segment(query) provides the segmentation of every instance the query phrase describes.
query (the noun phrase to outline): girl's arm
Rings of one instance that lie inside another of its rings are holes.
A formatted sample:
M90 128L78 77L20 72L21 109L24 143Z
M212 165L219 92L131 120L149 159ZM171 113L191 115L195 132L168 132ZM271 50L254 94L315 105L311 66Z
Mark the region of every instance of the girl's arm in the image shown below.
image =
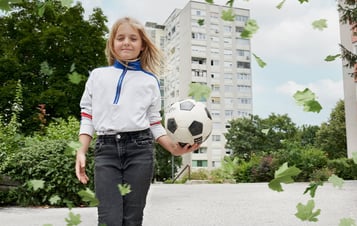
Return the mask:
M75 169L76 171L76 175L78 179L81 183L85 184L87 183L89 179L85 172L86 158L86 154L87 152L92 139L92 137L86 134L80 134L79 137L79 142L81 143L81 147L77 150L76 159Z

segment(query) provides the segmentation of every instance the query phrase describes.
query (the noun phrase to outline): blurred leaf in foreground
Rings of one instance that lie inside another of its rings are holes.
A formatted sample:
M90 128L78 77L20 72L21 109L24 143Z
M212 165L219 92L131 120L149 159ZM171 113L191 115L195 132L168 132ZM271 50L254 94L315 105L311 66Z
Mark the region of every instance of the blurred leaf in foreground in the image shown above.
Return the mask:
M308 192L310 192L310 196L313 198L315 197L316 191L318 187L318 186L322 186L323 184L323 182L321 181L317 182L311 182L304 192L305 195Z
M338 226L357 226L356 223L356 221L354 219L350 218L343 218L339 220L341 221L340 222Z
M252 55L253 55L256 61L261 68L264 68L266 65L266 63L259 57L253 53Z
M85 189L87 190L82 190L78 192L78 194L82 199L83 201L88 202L91 207L97 206L99 203L99 202L96 198L94 192L92 191L88 188Z
M333 175L330 176L328 180L328 182L332 183L334 187L342 188L343 184L344 184L344 180L341 178L333 174Z
M304 107L304 111L311 112L315 112L319 113L320 112L322 108L319 102L315 100L316 96L315 95L310 89L306 88L302 91L297 91L293 96L298 105L300 105Z
M284 190L283 189L281 185L281 183L287 183L285 184L291 183L295 182L294 181L292 177L295 176L296 176L302 171L294 166L292 167L288 167L288 165L286 161L276 172L275 170L274 179L270 181L268 185L270 189L280 192Z
M312 25L314 29L322 30L326 28L327 28L327 20L325 19L322 19L314 21L313 20Z
M297 213L294 215L298 218L303 221L306 221L317 222L318 220L317 216L319 216L321 211L320 209L317 210L313 212L315 205L315 204L314 200L309 200L307 204L305 205L298 203L296 207L297 209Z

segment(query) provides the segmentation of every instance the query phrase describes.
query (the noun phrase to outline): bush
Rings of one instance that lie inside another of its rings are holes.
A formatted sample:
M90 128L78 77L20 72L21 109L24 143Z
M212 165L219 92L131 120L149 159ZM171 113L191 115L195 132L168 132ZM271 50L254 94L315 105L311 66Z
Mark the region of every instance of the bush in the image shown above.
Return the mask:
M279 165L281 165L286 162L287 162L289 166L295 166L302 171L295 179L295 181L308 181L312 180L313 173L320 169L322 169L326 167L328 160L326 153L321 150L313 148L305 148L307 149L299 148L293 148L289 150L282 150L276 153L275 156L279 161ZM314 178L315 180L318 178Z
M250 181L253 182L267 182L273 179L274 177L275 170L278 168L277 161L272 155L269 155L265 156L257 156L255 162L254 161L250 170L251 172L251 177Z
M78 126L78 121L71 119L67 122L61 119L56 126L49 127L48 136L39 136L27 137L24 141L24 146L7 157L3 165L1 166L0 173L10 176L14 180L18 181L22 184L16 190L16 203L23 206L34 205L51 205L64 206L73 205L78 206L84 204L78 194L79 191L85 189L84 185L80 184L75 175L75 171L74 167L75 161L75 150L69 147L68 144L77 140ZM89 178L93 178L93 151L89 150L87 157L87 174ZM31 183L32 180L44 181L43 187L35 190ZM90 180L88 185L93 191L93 180Z
M334 174L343 179L348 180L356 180L357 178L357 164L354 163L353 159L343 158L338 158L340 159L329 160L328 163L328 168L332 170L334 173Z

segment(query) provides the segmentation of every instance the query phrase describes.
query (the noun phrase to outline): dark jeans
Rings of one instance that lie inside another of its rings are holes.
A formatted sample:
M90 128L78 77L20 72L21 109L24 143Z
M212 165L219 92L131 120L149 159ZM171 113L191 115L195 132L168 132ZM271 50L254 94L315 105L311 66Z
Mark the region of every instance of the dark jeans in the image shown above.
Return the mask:
M136 132L119 133L115 135L107 135L99 136L96 142L95 155L95 190L96 196L99 201L98 210L98 225L115 226L142 226L144 208L146 204L146 199L152 178L154 166L153 147L153 138L150 129ZM132 191L127 194L122 195L119 190L118 185L130 185Z

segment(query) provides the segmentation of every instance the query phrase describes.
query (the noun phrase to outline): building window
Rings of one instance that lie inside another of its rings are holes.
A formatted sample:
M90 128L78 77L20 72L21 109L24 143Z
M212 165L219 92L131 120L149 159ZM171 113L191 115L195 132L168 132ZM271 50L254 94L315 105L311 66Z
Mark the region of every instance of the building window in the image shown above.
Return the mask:
M206 35L204 33L198 32L192 32L192 39L199 40L206 40Z
M236 39L237 45L244 46L249 46L250 44L250 43L249 39L237 38Z
M224 32L228 32L226 33L232 32L232 27L228 25L225 25L224 28Z
M244 62L238 61L237 64L237 68L250 69L250 62Z
M212 84L211 87L212 92L219 92L220 90L220 85L218 84Z
M211 60L211 66L218 66L219 64L219 60Z
M240 80L251 80L251 78L250 74L244 73L238 73L237 75L237 79Z
M229 73L225 73L224 76L224 80L230 82L234 81L233 80L233 74Z
M204 70L194 69L192 71L192 76L197 77L206 77L207 75L207 71Z
M198 154L206 154L207 152L207 147L200 147L199 149L194 151L193 153Z
M251 104L252 103L251 98L238 98L238 103L241 104Z
M246 16L240 15L236 15L235 20L241 22L245 23L246 22L248 21L248 17Z
M211 112L210 112L213 118L214 117L219 117L220 115L220 111L216 110L211 110Z
M217 73L211 73L211 78L214 79L219 79L219 74Z
M234 111L232 110L225 110L225 117L232 118L234 115Z
M237 85L238 91L239 92L245 92L246 93L251 91L251 86L245 85Z
M206 16L205 11L198 9L192 9L191 12L192 15L197 16L205 16L205 14Z
M212 141L221 141L221 136L219 135L212 135Z
M205 65L206 63L206 58L192 57L192 62L191 60L192 64L196 64Z
M234 91L233 89L233 85L224 85L224 92L226 92L230 93Z
M192 167L207 167L207 160L192 160Z

